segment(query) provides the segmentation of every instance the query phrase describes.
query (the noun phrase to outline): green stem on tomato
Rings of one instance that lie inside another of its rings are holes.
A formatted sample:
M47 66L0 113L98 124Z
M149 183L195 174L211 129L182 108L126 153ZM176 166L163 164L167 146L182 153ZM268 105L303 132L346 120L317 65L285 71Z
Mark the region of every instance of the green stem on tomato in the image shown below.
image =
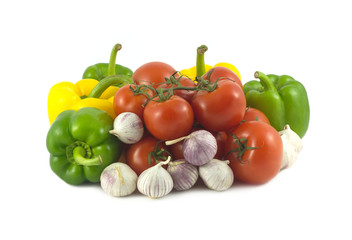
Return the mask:
M115 71L116 57L118 51L122 48L121 44L115 44L113 48L112 49L110 57L110 59L108 67L108 76L110 76L115 75Z
M209 48L205 45L201 45L201 46L197 48L197 52L196 69L196 76L197 78L202 76L206 71L205 70L204 54L208 49Z

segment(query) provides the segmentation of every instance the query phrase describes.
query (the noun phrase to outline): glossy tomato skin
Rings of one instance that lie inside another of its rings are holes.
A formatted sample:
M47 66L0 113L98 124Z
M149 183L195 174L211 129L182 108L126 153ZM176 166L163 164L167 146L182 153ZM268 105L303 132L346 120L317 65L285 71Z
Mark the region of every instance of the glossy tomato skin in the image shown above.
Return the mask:
M283 146L281 138L278 132L270 125L266 123L258 121L250 121L239 125L230 132L240 139L247 138L247 147L257 147L257 149L249 149L245 151L241 158L236 157L238 152L227 155L226 159L231 160L229 165L233 171L236 179L243 182L253 184L262 184L268 182L277 175L280 170L283 154ZM230 152L231 150L239 147L234 139L230 134L228 137L225 148L226 153Z
M183 150L183 145L184 141L179 141L181 142L178 142L172 145L168 146L168 148L170 151L172 158L172 160L184 159Z
M211 82L216 82L217 79L219 79L218 81L229 79L234 81L242 87L242 83L239 77L231 70L225 67L219 66L211 69L202 76L202 78L210 81Z
M214 158L219 160L223 159L223 158L225 154L225 147L227 139L227 135L226 132L222 131L223 132L212 132L212 133L216 139L217 143L217 152Z
M126 163L135 171L137 175L139 175L145 170L149 168L148 160L148 156L150 152L155 151L159 140L149 135L145 135L140 141L134 144L130 145L127 151L126 158ZM162 149L166 149L166 147L163 143L159 143L159 149L164 148ZM156 162L154 158L152 156L151 166L155 166Z
M251 121L260 121L264 122L268 124L270 124L270 122L264 113L257 109L249 107L248 109L247 107L243 120L244 122Z
M116 115L118 115L123 112L132 112L136 114L140 117L141 120L143 120L143 114L144 108L142 105L146 103L148 99L145 95L141 94L137 95L134 95L130 88L130 86L134 89L135 89L135 85L125 85L118 90L115 95L113 105ZM147 92L149 96L153 96L153 91L152 91L148 89Z
M133 73L132 78L137 85L145 84L148 85L153 84L151 83L158 84L164 82L166 77L168 78L173 75L176 71L173 67L168 64L161 62L151 62L144 64L141 66Z
M156 98L149 102L146 106L143 113L145 125L148 131L155 137L161 140L171 140L187 135L190 131L192 127L194 119L193 111L191 105L184 99L178 96L172 95L169 100L158 102L160 98Z
M246 99L241 87L237 84L229 80L224 80L217 83L218 87L214 91L210 92L204 91L198 91L194 96L191 103L196 119L206 130L218 132L228 130L236 126L243 118L245 113L246 107Z
M193 97L195 93L195 91L187 90L174 90L174 94L183 98L189 102L190 102ZM192 88L196 87L196 84L190 79L185 77L181 77L179 81L179 82L183 87L187 87ZM159 88L166 88L166 89L177 86L178 85L174 84L163 83L156 87Z

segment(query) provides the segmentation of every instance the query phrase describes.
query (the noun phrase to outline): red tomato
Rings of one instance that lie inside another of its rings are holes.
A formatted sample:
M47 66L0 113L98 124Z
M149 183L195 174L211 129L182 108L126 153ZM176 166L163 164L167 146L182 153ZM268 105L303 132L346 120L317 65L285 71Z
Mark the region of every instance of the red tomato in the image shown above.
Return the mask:
M146 106L143 113L145 125L148 131L155 137L161 140L171 140L187 135L190 131L193 125L194 117L191 105L185 100L179 96L173 95L171 98L165 101L157 102L160 99L158 97L149 102Z
M132 78L138 85L144 84L149 85L153 83L158 84L164 82L165 82L165 77L169 77L173 75L176 71L173 67L165 63L161 62L150 62L141 66L133 73Z
M211 92L203 91L198 91L194 96L191 102L192 107L196 118L203 127L208 130L218 132L228 130L240 123L244 116L246 108L246 99L241 87L237 84L229 80L223 80L218 82L218 86L215 90Z
M202 76L202 78L211 81L209 82L214 82L218 79L219 79L218 81L224 80L229 79L227 80L232 80L234 81L242 87L242 83L239 77L231 70L225 67L218 66L211 69Z
M148 157L149 153L155 151L156 149L157 143L160 141L149 135L146 135L138 142L134 144L130 145L126 155L126 163L135 171L137 175L140 175L142 172L150 167L148 163ZM163 143L159 143L159 149L164 148L162 149L166 149L165 145ZM152 156L151 166L152 166L156 165L156 161ZM167 156L166 153L165 156Z
M252 121L241 124L230 132L237 137L237 139L241 140L241 144L250 147L255 147L256 149L246 149L241 157L239 150L227 155L226 159L230 160L229 166L232 168L235 178L240 181L253 184L262 184L267 182L276 176L280 170L283 154L283 144L279 134L271 125L258 121ZM229 133L225 149L228 154L231 150L239 148L238 142ZM246 138L246 143L242 140Z
M184 159L183 150L183 145L184 141L183 141L167 146L170 151L171 155L173 159L173 160Z
M195 91L187 90L174 90L174 94L179 96L190 102L193 97L193 96L195 93ZM197 85L190 79L185 77L181 77L179 81L179 83L184 87L188 87L193 88ZM159 88L167 88L165 89L178 86L175 84L170 84L164 83L156 87Z
M223 131L221 132L212 132L212 133L216 139L217 143L217 152L214 158L219 160L223 159L224 155L226 154L225 150L225 146L227 139L227 134Z
M141 94L137 95L134 95L130 88L130 86L134 89L136 88L135 85L125 85L118 90L115 95L113 105L115 113L118 115L123 112L132 112L136 114L140 117L141 120L143 120L143 114L144 108L142 105L146 103L148 99L145 95ZM153 96L153 91L147 89L147 93L149 96Z
M253 108L247 108L243 119L245 122L248 121L260 121L264 122L268 124L270 124L270 122L264 113L257 109Z

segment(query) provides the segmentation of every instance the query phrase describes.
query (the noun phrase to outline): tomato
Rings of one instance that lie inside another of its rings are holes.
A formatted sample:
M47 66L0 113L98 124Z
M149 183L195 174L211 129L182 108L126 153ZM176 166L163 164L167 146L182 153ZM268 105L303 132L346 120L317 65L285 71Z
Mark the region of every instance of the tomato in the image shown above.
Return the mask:
M133 73L132 78L137 85L145 84L149 85L153 83L157 84L165 82L165 77L169 77L173 75L176 71L173 67L165 63L161 62L150 62L141 66Z
M137 87L134 85L125 85L118 90L115 95L113 105L115 113L118 115L123 112L132 112L136 114L140 117L141 120L143 120L143 114L144 108L142 105L146 103L148 99L145 95L141 94L137 95L134 95L130 88L130 86L134 89ZM149 96L153 96L153 91L152 91L148 89L146 91Z
M219 79L218 81L229 79L234 81L242 87L242 83L239 77L231 70L225 67L219 66L218 67L214 67L207 72L202 76L202 78L210 81L210 82L214 82L218 79Z
M218 82L218 86L215 90L211 92L203 91L198 91L194 96L191 102L192 107L196 118L203 127L208 130L218 132L228 130L240 123L244 116L246 108L246 103L245 96L243 92L241 87L237 84L229 80L223 80Z
M280 170L283 154L283 144L279 134L271 125L258 121L250 121L239 125L230 132L238 138L242 145L246 145L248 147L253 147L256 149L250 149L244 150L242 157L239 150L239 149L233 153L228 154L226 158L230 160L230 166L234 173L235 178L240 181L253 184L262 184L267 182L276 176ZM229 133L225 148L226 153L229 153L231 150L239 148L238 142ZM243 142L245 138L247 142Z
M156 165L157 162L155 160L153 156L150 167L148 161L148 156L150 152L156 151L156 147L159 141L152 136L148 135L145 135L140 141L136 143L131 145L127 151L126 158L126 163L135 171L137 175L139 175L145 170L152 166ZM160 150L162 148L166 150L165 144L161 143L160 142L158 146ZM168 156L165 153L164 156Z
M179 96L190 102L193 97L193 96L195 93L195 91L187 90L174 90L174 94ZM188 87L193 88L197 85L190 79L185 77L181 77L179 80L179 83L184 87ZM163 83L156 87L159 88L166 88L166 89L177 86L177 84L171 84Z
M174 144L168 146L168 150L169 149L173 160L184 159L183 150L183 145L184 141L179 141L181 142L178 142Z
M157 102L161 100L158 97L149 102L145 107L143 115L146 128L153 136L161 140L171 140L187 135L190 131L192 127L194 119L193 111L191 105L185 100L179 96L173 95L168 100L159 102Z
M212 132L212 133L216 139L217 143L217 152L214 158L219 160L223 159L224 156L226 152L225 151L225 146L227 139L227 134L223 131L221 132Z
M270 122L264 113L257 109L253 108L247 108L243 119L245 122L248 121L260 121L264 122L268 124L270 124Z

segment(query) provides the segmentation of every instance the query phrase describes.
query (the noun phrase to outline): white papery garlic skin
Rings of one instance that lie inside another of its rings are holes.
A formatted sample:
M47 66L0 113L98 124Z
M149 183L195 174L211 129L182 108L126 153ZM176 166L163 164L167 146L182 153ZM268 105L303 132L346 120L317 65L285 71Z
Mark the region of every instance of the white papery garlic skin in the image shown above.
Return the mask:
M138 142L142 137L144 132L144 128L143 123L136 113L129 112L123 112L116 117L114 121L114 129L110 131L110 134L112 134L116 136L121 141L124 143L128 144L132 144Z
M124 163L117 162L111 164L104 169L101 175L100 180L102 189L111 196L118 197L126 196L131 194L136 190L138 176L128 165Z
M281 167L281 170L291 167L296 161L298 157L299 152L301 151L303 147L303 143L301 139L295 132L290 129L289 125L285 125L283 130L278 133L280 134L283 144L283 159Z
M143 194L151 198L159 198L164 196L171 192L173 188L173 181L171 175L161 166L167 164L168 164L171 158L170 157L164 162L159 162L158 164L143 171L138 178L137 185L138 190Z
M234 181L234 175L232 169L228 166L229 162L229 160L224 160L224 161L216 159L212 159L211 161L206 164L199 167L199 175L207 187L213 190L219 191L223 191L229 189L232 185Z

